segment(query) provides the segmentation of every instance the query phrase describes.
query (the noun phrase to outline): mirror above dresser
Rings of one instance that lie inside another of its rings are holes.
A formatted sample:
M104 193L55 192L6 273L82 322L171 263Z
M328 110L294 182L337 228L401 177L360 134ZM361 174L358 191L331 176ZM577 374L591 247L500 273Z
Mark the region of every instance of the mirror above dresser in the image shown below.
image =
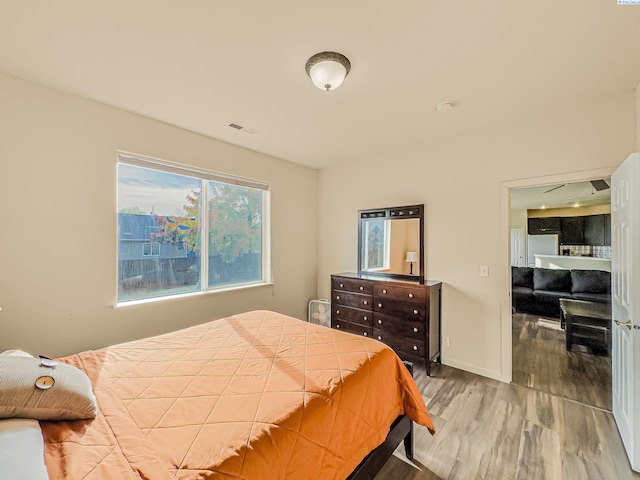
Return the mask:
M361 210L358 213L358 274L364 274L392 278L414 280L424 284L424 205L415 205L411 206Z

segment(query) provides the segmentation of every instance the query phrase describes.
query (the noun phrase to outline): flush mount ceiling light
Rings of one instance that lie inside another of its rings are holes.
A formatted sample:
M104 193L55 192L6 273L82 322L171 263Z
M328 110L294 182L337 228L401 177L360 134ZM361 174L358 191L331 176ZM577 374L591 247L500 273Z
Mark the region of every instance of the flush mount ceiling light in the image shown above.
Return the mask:
M315 86L321 89L328 91L333 90L341 85L351 68L350 61L342 54L335 52L325 51L313 55L306 63L305 69Z

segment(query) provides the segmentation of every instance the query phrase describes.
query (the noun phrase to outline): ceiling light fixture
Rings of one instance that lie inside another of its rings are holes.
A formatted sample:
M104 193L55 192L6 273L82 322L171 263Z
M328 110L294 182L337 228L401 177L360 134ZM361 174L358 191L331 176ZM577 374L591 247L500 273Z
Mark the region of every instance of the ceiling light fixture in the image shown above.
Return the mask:
M351 67L350 61L343 55L337 52L325 51L313 55L306 63L305 69L315 86L321 89L328 91L333 90L340 86L350 71Z

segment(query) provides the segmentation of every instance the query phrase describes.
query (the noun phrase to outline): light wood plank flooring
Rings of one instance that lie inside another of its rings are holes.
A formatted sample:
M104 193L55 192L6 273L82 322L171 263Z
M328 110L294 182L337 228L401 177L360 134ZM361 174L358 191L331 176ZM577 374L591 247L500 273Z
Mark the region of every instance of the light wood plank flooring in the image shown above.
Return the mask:
M517 313L512 316L512 345L513 349L512 382L519 385L525 386L611 411L611 357L591 354L589 348L575 344L570 352L566 351L565 332L560 327L560 319L549 319L522 313Z
M449 367L438 365L432 372L432 377L427 377L423 367L416 366L415 376L438 432L432 437L424 427L416 426L414 433L414 461L407 461L401 445L375 478L379 480L412 479L416 480L473 479L495 480L514 479L615 480L640 479L640 474L632 473L611 413L547 393L516 385L500 382Z

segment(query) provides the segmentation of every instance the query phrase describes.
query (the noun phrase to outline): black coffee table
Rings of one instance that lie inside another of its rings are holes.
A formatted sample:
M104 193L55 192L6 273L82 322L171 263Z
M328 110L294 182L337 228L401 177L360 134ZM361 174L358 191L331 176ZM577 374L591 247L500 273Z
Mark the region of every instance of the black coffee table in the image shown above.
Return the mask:
M567 351L571 350L573 344L580 344L590 347L595 354L611 355L611 330L612 326L611 315L611 304L560 298L561 322L565 324L566 346Z

